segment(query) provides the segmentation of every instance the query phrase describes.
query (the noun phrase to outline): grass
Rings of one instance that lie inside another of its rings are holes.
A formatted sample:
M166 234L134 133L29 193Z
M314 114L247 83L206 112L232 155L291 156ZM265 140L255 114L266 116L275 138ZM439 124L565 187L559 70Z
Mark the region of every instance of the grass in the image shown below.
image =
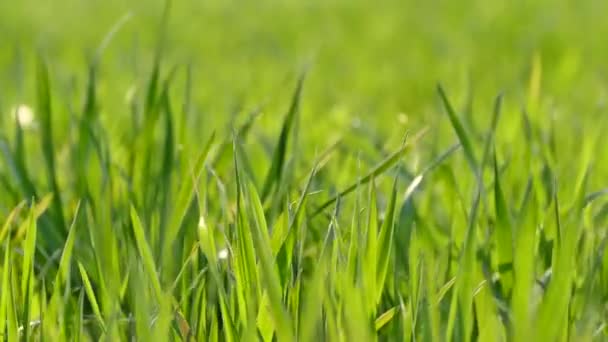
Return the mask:
M566 3L542 1L520 7L484 1L466 1L464 9L447 3L435 6L392 2L381 8L354 1L242 5L155 1L127 6L119 2L86 3L63 0L53 9L28 0L16 5L0 4L0 33L12 48L0 50L0 128L0 340L31 340L312 341L422 340L435 341L602 341L608 339L607 164L602 145L606 92L602 77L608 51L596 43L606 29L594 19L605 5L585 2L573 9Z

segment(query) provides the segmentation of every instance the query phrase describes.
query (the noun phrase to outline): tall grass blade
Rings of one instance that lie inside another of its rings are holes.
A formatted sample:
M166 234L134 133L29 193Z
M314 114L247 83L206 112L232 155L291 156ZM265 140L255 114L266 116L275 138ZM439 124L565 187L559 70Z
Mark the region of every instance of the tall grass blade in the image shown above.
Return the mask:
M393 239L395 227L395 211L397 192L397 178L395 178L393 185L388 207L386 211L384 220L380 229L377 242L377 249L376 258L377 262L376 269L376 282L375 286L376 290L376 303L380 302L384 289L389 264L391 259L393 244Z
M293 135L292 128L294 126L299 109L300 100L304 81L306 73L302 73L299 77L289 110L284 120L277 145L273 153L272 162L264 183L261 195L263 201L268 197L273 189L278 187L283 178L283 173L289 139L290 135Z
M476 174L478 169L477 161L471 140L469 136L449 101L445 92L442 86L438 84L437 90L447 113L451 123L459 139L464 151L466 159L471 169Z
M140 258L153 291L156 300L160 303L163 297L163 293L152 254L152 253L146 239L143 227L135 208L131 205L130 211L131 221L136 243Z
M37 89L38 111L40 115L41 129L41 147L46 165L48 181L50 187L54 195L53 208L53 214L56 225L52 228L62 233L66 229L61 198L62 194L58 185L56 172L55 151L52 126L52 115L50 85L48 70L46 63L40 58L38 62L37 79Z
M105 333L106 329L104 321L101 312L96 295L87 273L83 265L78 261L78 267L81 277L86 295L88 300L90 304L94 315L100 325Z
M513 260L513 229L510 214L502 190L497 162L495 153L494 158L494 198L496 217L496 240L497 260L499 269L506 265L512 264ZM507 274L503 274L501 278L501 283L504 290L507 291L511 288L513 279L512 273Z
M255 247L259 260L259 265L263 281L259 286L266 289L270 302L270 306L277 332L279 340L292 340L294 331L291 318L285 308L282 301L282 290L275 263L272 255L268 230L261 201L257 194L255 187L250 181L247 184L248 189L247 193L255 224L252 230L252 235Z
M2 340L5 340L4 335L6 331L8 317L9 301L13 299L10 298L11 294L10 283L11 265L11 246L9 240L5 246L4 258L2 270L2 280L0 298L0 334L2 334Z

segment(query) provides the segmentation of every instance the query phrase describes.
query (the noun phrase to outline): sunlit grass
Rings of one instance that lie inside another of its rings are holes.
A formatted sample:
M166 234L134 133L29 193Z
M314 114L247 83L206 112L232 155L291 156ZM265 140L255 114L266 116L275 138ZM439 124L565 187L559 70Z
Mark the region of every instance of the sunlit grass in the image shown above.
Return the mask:
M466 89L450 75L443 84L412 71L408 79L424 85L424 101L409 93L399 97L420 111L390 112L391 106L361 104L367 101L392 103L398 92L375 93L370 85L367 99L337 95L340 103L328 105L320 81L344 76L323 55L289 75L278 71L268 79L284 81L253 106L240 102L231 117L205 110L196 93L215 94L219 103L224 90L199 86L191 66L176 62L169 43L172 29L166 14L152 35L156 42L151 64L143 63L141 79L125 81L104 60L104 53L137 13L121 16L100 41L85 70L60 67L42 51L33 63L24 63L23 78L33 85L31 95L0 97L9 114L0 121L0 332L2 340L45 340L306 341L453 341L586 341L607 339L608 285L606 158L603 152L603 106L588 112L573 112L577 100L544 93L542 85L566 76L568 66L543 68L543 56L537 52L517 66L524 76L514 85L495 81L505 92ZM345 54L339 58L346 65L369 70L354 72L377 86L387 80L376 74L380 67ZM583 79L593 101L604 101L588 79ZM65 87L65 73L75 73L80 81ZM477 66L501 74L501 66L490 63ZM223 73L235 75L228 65L215 58ZM337 6L337 18L349 11ZM415 39L411 49L427 44ZM473 101L476 93L489 97ZM488 85L491 73L481 78Z

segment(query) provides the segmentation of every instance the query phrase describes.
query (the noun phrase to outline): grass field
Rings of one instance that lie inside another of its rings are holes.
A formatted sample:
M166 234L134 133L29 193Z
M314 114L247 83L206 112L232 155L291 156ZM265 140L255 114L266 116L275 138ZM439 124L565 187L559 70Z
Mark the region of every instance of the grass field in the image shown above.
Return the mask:
M0 340L50 341L207 341L608 341L608 159L603 139L608 95L605 1L433 1L419 2L387 1L377 5L364 1L142 1L0 1Z

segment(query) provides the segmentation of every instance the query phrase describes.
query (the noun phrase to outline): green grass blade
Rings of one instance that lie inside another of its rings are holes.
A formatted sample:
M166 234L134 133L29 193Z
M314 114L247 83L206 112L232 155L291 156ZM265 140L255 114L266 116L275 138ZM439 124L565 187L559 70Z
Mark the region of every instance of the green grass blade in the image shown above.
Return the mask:
M235 179L237 188L236 211L236 224L237 236L236 240L235 273L238 280L237 285L237 292L242 310L240 310L241 320L247 328L249 324L248 317L254 314L255 310L255 305L257 301L263 301L260 284L253 237L251 228L244 209L241 190L241 180L238 158L238 151L235 146L234 153ZM265 312L266 308L260 303L258 315ZM237 143L235 138L234 145Z
M150 281L155 298L159 303L162 302L163 294L160 282L157 273L152 253L146 239L143 227L135 208L131 206L130 212L132 227L136 242L137 248L147 276L149 281Z
M100 310L96 295L85 268L79 261L78 263L78 267L86 294L89 302L91 306L93 312L98 322L104 331L105 333L106 329L103 317Z
M7 305L6 309L7 315L6 328L8 340L6 341L19 341L18 325L17 306L15 296L15 291L14 284L12 280L17 276L15 275L16 271L12 268L9 268L10 272L9 279L9 284L7 289Z
M385 326L392 321L392 320L398 312L399 310L399 306L396 306L389 309L378 317L375 321L375 323L374 323L376 331L379 331Z
M361 219L360 198L359 194L356 194L355 199L354 208L351 214L350 237L348 243L348 247L346 269L347 277L357 284L360 276L359 266L360 260L359 250L362 249L360 245L361 235ZM345 240L344 244L346 244Z
M278 186L281 182L283 177L283 172L289 138L292 133L292 129L297 119L296 117L298 113L303 84L305 79L306 73L302 73L299 77L289 110L283 122L283 124L278 142L273 153L272 162L265 180L261 196L262 200L265 200L270 194L273 188Z
M575 284L576 268L576 262L580 255L577 251L582 232L578 227L580 226L581 212L570 214L562 229L563 235L555 253L551 277L546 293L539 308L536 322L536 326L543 327L543 329L536 329L534 337L546 340L556 340L560 335L563 330L563 324L569 321L569 312L574 300L571 295L564 295L571 293ZM556 211L556 221L560 223L559 213Z
M446 94L441 85L437 85L437 90L447 113L451 123L459 139L464 151L466 159L471 169L474 173L477 173L478 167L477 161L471 140L469 136L449 101Z
M304 293L302 314L300 320L300 328L298 332L298 341L312 341L318 328L318 322L321 317L323 312L322 308L325 297L324 285L326 281L327 273L327 256L323 256L317 262L317 266L311 280L307 284L306 289Z
M291 319L282 302L282 292L280 280L278 276L275 263L273 259L268 233L268 229L262 205L254 186L251 182L248 182L248 200L253 212L253 217L255 224L252 233L254 244L260 263L260 270L264 280L263 286L267 291L270 301L271 310L275 323L279 340L283 340L287 341L292 340L294 331Z
M10 286L10 281L11 265L10 261L11 255L11 246L9 241L5 246L4 258L2 270L2 280L0 298L0 333L4 334L6 330L5 329L7 325L7 317L11 291Z
M50 90L51 88L49 78L48 69L44 61L40 58L37 73L37 88L38 110L40 115L41 129L41 147L46 165L49 185L54 194L53 209L54 218L56 221L56 228L62 233L66 229L61 198L62 194L59 188L56 174L55 149L53 140L52 119L51 97Z
M481 163L480 167L483 169L488 162L490 156L490 152L496 131L501 112L502 106L502 93L496 97L495 101L493 114L491 123L490 128L487 134L485 141Z
M352 184L330 199L325 202L313 211L313 213L309 216L314 217L321 213L335 202L338 198L342 198L354 191L359 186L364 185L374 178L378 178L378 176L382 174L400 161L402 156L413 147L415 143L419 141L426 132L424 129L411 139L406 142L400 149L389 156L371 170L368 174Z
M303 190L301 193L291 219L288 224L287 228L287 232L277 239L281 238L285 235L285 238L275 244L281 244L276 254L276 258L280 274L282 280L288 279L288 275L292 270L292 264L295 253L294 248L296 245L298 239L302 233L301 229L305 214L305 209L310 188L314 177L317 171L316 165L310 172Z
M173 213L170 220L162 243L163 251L173 251L172 246L177 236L195 195L195 191L201 174L204 168L205 162L215 138L215 133L212 133L191 168L186 168L177 180L181 185L178 192L173 209ZM172 253L163 253L163 265L170 263L172 259Z
M33 268L35 260L36 244L37 230L37 226L36 221L33 210L30 210L27 220L27 226L26 237L24 243L23 251L24 255L21 269L23 273L21 288L22 298L26 298L26 292L28 292L30 283L32 281L31 276L33 276ZM29 303L22 303L26 305L29 305Z
M510 214L502 190L496 156L494 154L494 198L496 217L496 232L497 258L499 268L503 265L508 265L512 263L513 259L513 229ZM512 273L507 274L503 274L501 279L502 287L506 290L511 288L513 277Z
M17 216L26 203L27 202L23 201L17 205L9 214L5 220L5 221L0 231L0 243L4 243L4 240L9 232L11 224L14 222Z
M35 281L34 276L34 267L36 246L37 226L32 210L31 210L28 219L28 228L24 248L24 255L22 271L22 303L21 307L22 311L22 315L21 324L23 328L22 333L24 340L29 340L31 328L30 324L32 307L33 286Z
M4 141L1 141L7 164L11 167L13 175L19 182L21 188L21 192L28 198L36 197L36 191L35 186L28 172L26 164L26 154L24 133L20 123L16 122L15 144L14 153L11 153L8 147Z
M78 301L78 313L75 318L74 322L74 326L73 328L74 334L73 338L75 342L80 342L82 339L84 331L84 298L85 292L82 288L79 292Z
M392 253L394 231L395 229L395 211L397 192L397 179L396 177L393 183L391 195L389 201L388 207L386 211L384 221L382 224L378 237L376 258L377 262L376 269L376 303L380 302L384 289L385 282Z
M515 235L514 246L513 264L514 274L514 284L511 304L513 319L514 338L517 340L527 340L530 336L532 326L530 321L531 299L532 288L534 284L534 265L537 216L537 204L534 191L530 190L530 194L524 203L517 223L518 228Z
M368 213L368 221L366 235L364 266L364 272L363 272L365 288L367 293L368 301L367 305L370 310L369 314L374 315L376 310L377 298L377 266L378 244L378 222L377 199L375 181L372 179L369 186Z
M477 249L476 245L476 235L477 219L481 193L477 191L473 200L468 219L468 224L462 254L460 257L460 263L458 271L458 277L455 284L458 301L458 311L460 319L460 339L470 339L473 326L473 295L475 288L475 281L477 273L475 254Z
M221 276L218 264L216 241L214 232L211 227L208 227L202 215L199 223L198 230L199 242L204 253L208 261L209 270L215 283L218 295L218 299L223 326L224 337L226 341L231 342L236 341L238 335L236 329L235 324L234 315L228 304L229 298L224 287L225 286ZM216 334L215 333L212 328L212 334ZM202 212L202 208L198 210Z
M56 276L55 282L54 286L58 289L61 286L66 285L66 292L69 292L70 286L69 282L70 280L70 270L72 253L76 237L76 221L79 214L80 202L78 203L75 210L74 218L70 227L68 235L61 257L59 264L59 270Z

